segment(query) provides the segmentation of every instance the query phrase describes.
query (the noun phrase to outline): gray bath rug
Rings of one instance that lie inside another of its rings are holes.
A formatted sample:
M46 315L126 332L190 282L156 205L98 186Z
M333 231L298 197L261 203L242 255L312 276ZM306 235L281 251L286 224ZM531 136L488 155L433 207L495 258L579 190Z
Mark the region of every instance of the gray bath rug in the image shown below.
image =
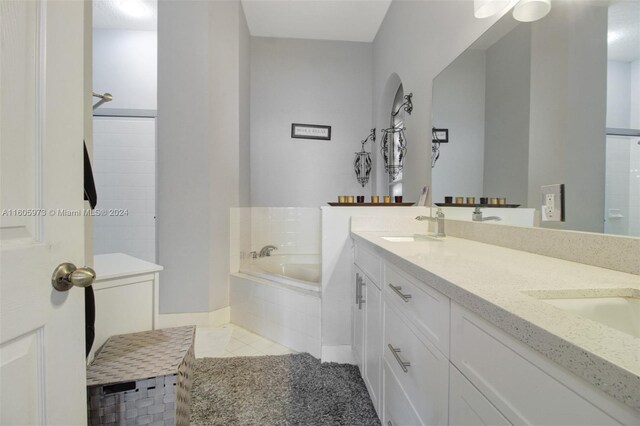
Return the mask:
M219 358L204 358L195 360L193 372L191 425L251 426L256 425L340 425L357 426L380 425L368 393L356 367L348 364L324 363L306 353L275 356Z

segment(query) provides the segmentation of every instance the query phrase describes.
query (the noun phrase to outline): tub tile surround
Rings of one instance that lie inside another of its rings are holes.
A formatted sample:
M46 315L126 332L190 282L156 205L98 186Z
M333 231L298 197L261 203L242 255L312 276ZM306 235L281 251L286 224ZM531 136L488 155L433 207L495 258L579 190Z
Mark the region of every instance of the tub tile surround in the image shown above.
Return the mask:
M307 352L316 357L320 358L320 316L321 300L318 292L299 289L290 289L285 286L266 280L242 274L232 274L230 289L231 322L280 344L301 352Z
M280 253L314 254L320 253L320 209L316 208L282 207L253 207L251 211L251 249L258 251L266 245L273 245L278 247Z
M279 207L247 207L231 209L231 224L230 301L231 321L251 331L295 350L308 352L320 358L320 296L319 289L311 283L300 282L295 288L293 283L283 284L263 270L253 275L255 261L248 256L251 251L258 251L266 245L273 245L279 248L273 254L273 258L282 255L304 255L305 261L320 255L320 208Z
M387 235L398 235L398 231L365 230L371 219L354 218L352 236L359 242L370 244L379 255L421 280L429 282L433 287L461 305L469 309L597 388L635 409L640 411L640 340L617 330L563 311L535 297L544 296L560 296L564 290L584 297L640 291L640 282L637 266L639 259L637 243L634 239L540 229L531 229L500 226L484 224L447 222L448 236L440 241L405 243L394 243L381 239ZM498 242L516 246L525 245L528 237L533 240L549 239L544 242L532 241L531 245L540 251L547 250L559 257L563 251L570 251L576 259L601 265L604 261L590 252L600 252L603 259L614 258L606 253L610 250L636 250L635 265L630 257L625 261L611 260L606 263L611 269L560 259L457 237L452 235L489 239L485 234L494 232L501 237L492 237ZM624 272L612 270L619 267Z

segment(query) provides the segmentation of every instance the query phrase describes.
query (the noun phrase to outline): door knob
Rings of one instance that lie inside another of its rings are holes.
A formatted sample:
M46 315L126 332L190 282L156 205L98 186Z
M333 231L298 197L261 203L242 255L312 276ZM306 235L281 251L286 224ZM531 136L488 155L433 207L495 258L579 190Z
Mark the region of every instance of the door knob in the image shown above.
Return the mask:
M77 268L73 263L61 263L54 271L52 277L52 286L57 290L62 292L67 291L74 286L84 288L92 285L96 276L95 271L89 267Z

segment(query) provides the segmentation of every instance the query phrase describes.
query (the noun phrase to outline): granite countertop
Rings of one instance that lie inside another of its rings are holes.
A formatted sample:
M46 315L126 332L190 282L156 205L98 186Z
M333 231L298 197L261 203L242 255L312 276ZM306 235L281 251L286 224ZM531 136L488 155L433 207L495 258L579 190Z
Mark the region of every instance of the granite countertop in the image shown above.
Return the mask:
M572 296L598 296L617 293L619 288L629 295L640 292L640 276L453 237L436 240L409 242L390 242L380 237L400 234L396 232L352 231L351 235L356 241L370 244L377 254L449 297L457 303L474 312L538 352L610 395L635 409L640 411L640 339L612 328L564 311L534 297L557 296L559 290L571 290Z

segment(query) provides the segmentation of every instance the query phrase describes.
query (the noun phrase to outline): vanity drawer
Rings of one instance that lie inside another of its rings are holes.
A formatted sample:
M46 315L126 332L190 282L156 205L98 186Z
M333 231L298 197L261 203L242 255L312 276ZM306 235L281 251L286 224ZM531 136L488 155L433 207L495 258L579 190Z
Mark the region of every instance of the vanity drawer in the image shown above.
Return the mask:
M391 266L388 262L384 264L384 284L383 289L385 296L385 300L396 306L399 312L411 321L420 333L430 340L444 354L448 356L449 352L449 298L425 284Z
M592 425L638 424L638 413L598 391L589 384L572 375L473 313L452 302L452 322L451 363L513 424L569 424Z
M423 425L405 393L390 368L385 362L383 373L384 387L383 420L383 425L388 426L418 426Z
M450 390L449 413L449 423L451 426L474 425L488 425L499 426L511 424L455 367L456 366L450 366Z
M385 302L384 315L384 360L408 396L409 400L416 409L421 423L428 424L447 424L448 378L449 361L435 346L427 341L420 340L408 325L404 322L391 304Z
M354 263L361 268L362 271L366 273L374 284L380 289L381 267L381 262L379 257L370 251L366 249L360 244L356 244L354 251Z

